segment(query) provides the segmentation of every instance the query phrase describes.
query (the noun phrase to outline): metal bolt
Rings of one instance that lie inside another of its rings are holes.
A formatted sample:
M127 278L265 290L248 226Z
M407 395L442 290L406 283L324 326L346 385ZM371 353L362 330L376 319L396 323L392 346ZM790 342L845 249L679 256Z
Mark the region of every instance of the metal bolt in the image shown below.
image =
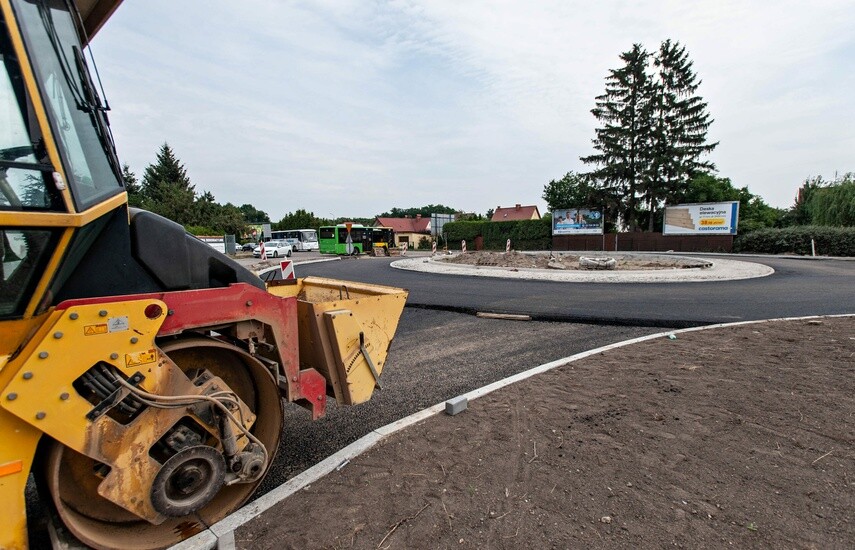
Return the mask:
M138 343L138 341L139 341L137 337L132 337L130 340L131 343L134 344Z
M36 415L35 414L37 420L41 420L45 418L46 417L46 413L41 411L39 412L37 412Z
M29 380L33 377L33 373L29 371L27 371L23 373L22 376L24 380Z
M297 382L298 379L297 376L292 376L291 381L293 382Z
M70 395L68 394L70 393L64 392L63 393L59 395L60 399L64 401L69 399Z
M55 339L59 339L63 337L63 333L59 331L55 332L54 335L53 335Z
M38 357L41 359L45 359L49 356L48 352L44 351L43 351L39 353Z
M246 303L246 307L251 307L253 304L254 303L250 300L249 299Z
M318 401L322 401L324 397L323 395L318 395Z
M79 317L78 313L74 312L69 315L69 318L72 320L77 320Z
M174 311L173 309L169 309L167 312L168 317L169 316L174 315Z
M119 354L114 352L110 354L110 359L115 360L119 358Z
M7 400L10 401L14 401L18 397L17 393L10 393L8 394L7 395Z
M104 317L106 317L108 314L109 313L105 310L100 310L99 312L99 316Z

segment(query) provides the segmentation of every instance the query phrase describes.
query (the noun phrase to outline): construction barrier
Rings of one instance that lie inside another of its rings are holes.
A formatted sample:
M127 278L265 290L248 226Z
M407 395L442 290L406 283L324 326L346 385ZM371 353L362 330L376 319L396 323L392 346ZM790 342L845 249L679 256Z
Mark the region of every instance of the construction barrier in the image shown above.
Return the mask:
M260 243L260 259L263 260L267 260L267 258L264 243L262 240Z
M462 253L466 253L466 241L462 239L461 244Z
M436 255L437 249L437 245L436 241L433 241L432 244L432 255Z
M509 239L507 239L506 246L506 253L509 253L511 249L511 240Z
M296 280L295 274L294 267L292 260L284 260L280 262L282 277L283 280Z
M408 250L408 243L406 242L404 243L402 243L402 249L401 256L406 255L406 254Z

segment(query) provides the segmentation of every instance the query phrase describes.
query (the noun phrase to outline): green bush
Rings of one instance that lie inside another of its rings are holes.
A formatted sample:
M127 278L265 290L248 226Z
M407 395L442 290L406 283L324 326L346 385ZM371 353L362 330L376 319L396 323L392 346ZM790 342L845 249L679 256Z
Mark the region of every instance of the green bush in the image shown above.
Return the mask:
M210 236L218 236L224 233L209 227L201 226L195 226L187 225L185 227L185 231L193 235Z
M423 236L418 239L417 246L417 250L432 250L432 242L430 237Z
M811 239L815 244L816 254L826 256L855 256L855 227L801 226L794 226L780 229L762 229L743 235L738 235L734 241L734 251L773 254L788 254L811 255Z
M509 221L505 222L475 221L452 222L444 225L444 230L448 239L449 249L460 250L461 240L466 240L468 250L475 250L475 238L480 235L484 241L484 250L505 250L507 238L511 239L513 250L547 250L551 248L551 219L545 218L540 220Z

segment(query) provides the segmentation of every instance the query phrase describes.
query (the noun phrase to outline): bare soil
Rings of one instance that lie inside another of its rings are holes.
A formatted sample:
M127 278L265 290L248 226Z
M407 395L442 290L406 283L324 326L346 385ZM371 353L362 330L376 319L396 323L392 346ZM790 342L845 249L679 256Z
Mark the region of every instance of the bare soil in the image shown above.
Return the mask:
M579 266L579 255L566 253L521 253L513 250L509 253L484 251L477 251L445 257L438 257L439 260L454 264L523 269L548 269L575 270L584 269ZM625 254L610 255L592 252L589 257L610 257L616 260L615 270L642 270L704 268L710 265L709 261L692 258Z
M395 435L342 468L280 503L237 531L238 548L600 548L850 548L855 536L855 317L753 324L678 334L675 339L661 338L610 351L568 364L470 402L468 410L456 416L438 415Z

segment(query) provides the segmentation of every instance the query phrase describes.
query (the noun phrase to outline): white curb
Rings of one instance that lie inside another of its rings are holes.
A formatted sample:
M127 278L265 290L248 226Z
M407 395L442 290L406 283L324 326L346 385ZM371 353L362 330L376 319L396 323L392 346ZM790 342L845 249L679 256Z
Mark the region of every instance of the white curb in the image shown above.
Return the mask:
M169 550L205 550L234 548L234 530L243 525L298 491L308 486L368 450L387 437L440 413L445 410L444 402L420 411L373 431L298 475L193 537L173 546ZM531 377L582 359L607 351L671 335L704 330L783 321L792 321L828 318L854 317L855 313L783 318L725 323L661 332L611 344L556 360L533 368L461 395L470 401Z

